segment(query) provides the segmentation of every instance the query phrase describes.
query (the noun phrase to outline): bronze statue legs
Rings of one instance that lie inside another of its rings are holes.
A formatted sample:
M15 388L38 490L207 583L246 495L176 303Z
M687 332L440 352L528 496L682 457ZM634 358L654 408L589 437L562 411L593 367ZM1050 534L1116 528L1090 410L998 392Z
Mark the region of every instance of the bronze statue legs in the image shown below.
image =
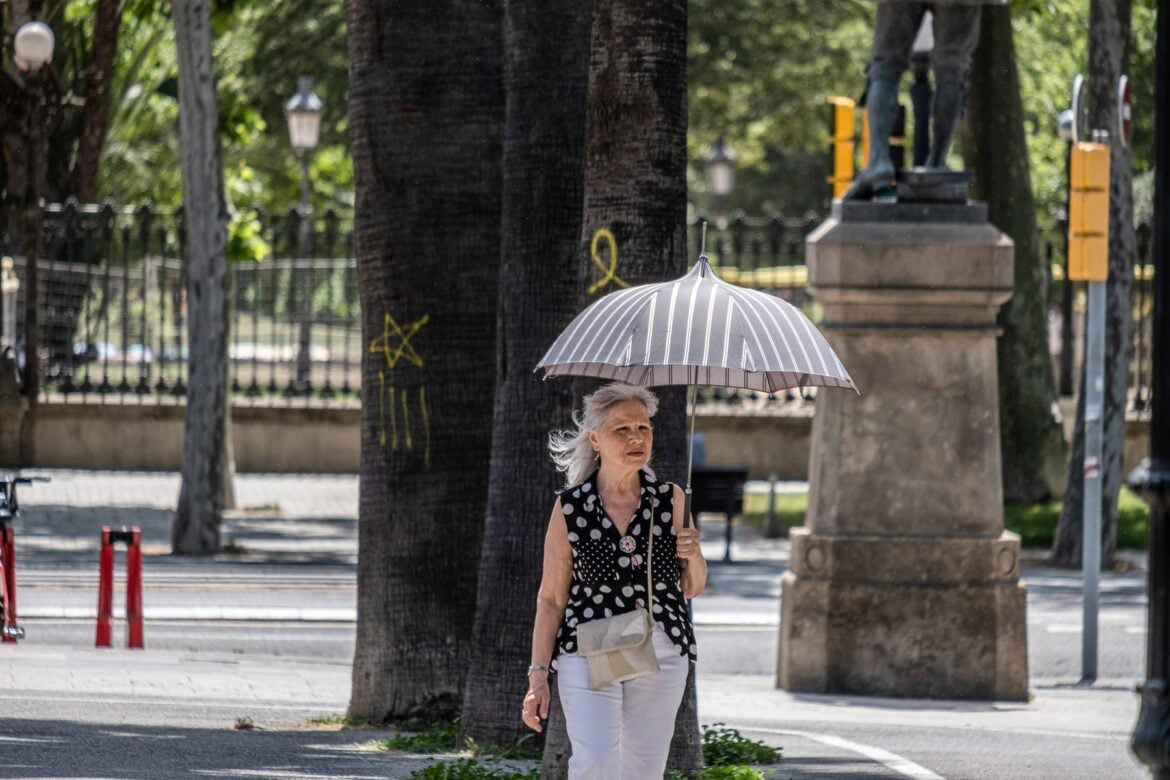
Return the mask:
M867 71L868 83L864 99L870 128L870 154L866 166L843 196L847 200L869 199L894 183L894 170L888 147L897 107L898 85L908 67L914 39L926 11L932 10L935 46L929 57L936 84L931 108L932 136L926 167L944 168L947 154L956 125L963 112L966 81L975 47L978 41L981 5L883 1L878 3L871 61Z

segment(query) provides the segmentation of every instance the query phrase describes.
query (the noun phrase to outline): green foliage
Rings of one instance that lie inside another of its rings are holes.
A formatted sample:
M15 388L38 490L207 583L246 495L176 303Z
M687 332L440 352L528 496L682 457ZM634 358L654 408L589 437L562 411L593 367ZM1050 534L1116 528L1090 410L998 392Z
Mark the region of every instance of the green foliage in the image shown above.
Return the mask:
M301 170L288 141L283 105L296 90L296 77L304 73L318 76L316 90L325 103L320 144L311 161L313 206L318 210L352 207L354 180L348 149L345 99L347 74L343 3L339 0L317 3L301 0L273 4L246 0L221 0L215 4L213 26L220 136L226 193L232 208L258 206L270 211L285 211L298 202ZM173 209L183 200L178 135L177 66L172 25L166 4L140 0L128 4L119 41L119 56L114 78L110 128L104 153L101 198L128 204L148 202ZM261 247L248 235L233 236L237 258L254 257ZM93 0L74 0L68 7L86 24Z
M1004 524L1007 529L1020 535L1022 547L1047 548L1052 546L1062 506L1060 502L1049 502L1032 505L1007 505L1004 509ZM1149 507L1124 486L1119 494L1117 541L1117 549L1147 549L1148 539Z
M539 773L535 770L523 770L512 768L495 766L472 759L462 759L458 761L437 763L414 771L406 776L407 780L537 780Z
M447 723L436 723L421 729L417 733L403 734L398 734L377 743L381 749L418 753L430 753L451 752L456 750L459 731L459 725L457 721ZM408 723L408 728L414 725Z
M776 764L781 758L780 750L769 746L761 742L747 739L737 730L729 727L722 723L717 723L703 727L702 744L704 762L709 766L731 767L744 764Z
M238 211L229 223L226 253L228 260L235 262L260 260L268 256L272 247L263 237L263 226L255 211L246 211Z
M377 743L380 749L419 753L442 753L463 750L474 756L496 760L503 759L540 760L542 752L532 747L530 743L534 735L526 735L511 747L503 748L492 746L482 746L468 739L461 745L459 741L459 721L455 721L425 725L415 722L406 723L404 727L416 732L409 734L399 734Z
M775 770L762 771L746 765L729 765L725 766L709 766L701 768L698 772L689 776L676 770L669 770L665 776L665 780L766 780L777 776Z
M704 178L702 158L709 145L720 134L740 155L736 192L728 206L756 213L777 208L797 214L811 208L823 209L828 199L826 150L828 141L825 102L830 95L858 96L863 86L863 69L870 46L873 4L862 0L821 3L810 0L746 0L732 5L711 0L689 0L688 59L689 121L688 156L692 163L687 177L694 204L705 211L712 207Z

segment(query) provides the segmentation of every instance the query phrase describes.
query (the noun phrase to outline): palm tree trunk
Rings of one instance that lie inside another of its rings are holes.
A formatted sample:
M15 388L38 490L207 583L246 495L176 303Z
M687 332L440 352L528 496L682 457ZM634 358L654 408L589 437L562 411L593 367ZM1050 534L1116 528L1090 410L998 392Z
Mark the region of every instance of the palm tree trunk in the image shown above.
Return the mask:
M364 337L357 630L350 715L376 721L421 715L431 719L458 713L470 658L476 586L491 449L500 214L500 140L503 119L501 10L499 0L446 0L434 3L403 3L390 0L348 0L346 8L349 51L349 120L357 193L355 236Z
M1102 566L1110 568L1116 549L1118 497L1124 476L1122 472L1129 369L1133 351L1131 336L1134 245L1131 149L1116 138L1118 78L1128 71L1129 63L1132 0L1092 0L1090 4L1088 103L1090 129L1106 129L1111 135L1109 241L1105 349L1105 386L1101 464L1102 486L1101 526L1102 534ZM1076 427L1068 473L1068 485L1049 561L1055 565L1075 568L1081 566L1084 495L1083 467L1085 426L1085 399L1083 391L1078 394Z
M525 690L536 595L540 579L544 535L554 492L561 487L561 477L551 465L546 446L548 431L568 425L573 407L572 384L563 380L543 383L532 368L576 313L581 219L590 3L505 1L505 57L506 119L503 143L503 194L498 326L500 335L487 510L479 575L472 661L463 702L462 736L482 745L511 746L529 732L516 715Z
M190 345L189 373L179 501L172 530L173 553L190 555L211 555L219 550L225 474L229 466L227 431L228 399L228 272L225 252L227 215L217 131L218 117L212 57L210 0L176 0L172 7L178 53L181 152L183 168L185 239L183 253L187 268Z
M1010 503L1031 503L1048 497L1059 490L1059 473L1064 464L1065 448L1061 426L1052 412L1058 398L1047 346L1047 275L1038 250L1035 212L1010 12L1007 6L986 6L982 12L981 34L970 77L966 142L963 146L968 168L974 172L974 194L988 203L990 221L1015 242L1014 294L998 315L1003 334L997 342L1004 497Z
M108 127L113 74L116 59L121 21L121 0L99 0L96 11L90 63L85 72L85 109L82 116L82 127L75 159L70 175L70 194L81 202L92 202L97 196L101 156Z
M660 281L680 275L686 269L686 35L687 17L685 0L594 0L588 88L585 181L581 247L583 304L616 289L618 284ZM685 478L685 394L681 388L658 390L662 403L656 419L654 467L663 478L679 481ZM669 766L687 772L698 769L702 761L698 721L694 705L692 672L687 695L678 713ZM541 775L545 777L564 775L569 751L560 722L550 724ZM552 717L558 720L564 715L554 707Z

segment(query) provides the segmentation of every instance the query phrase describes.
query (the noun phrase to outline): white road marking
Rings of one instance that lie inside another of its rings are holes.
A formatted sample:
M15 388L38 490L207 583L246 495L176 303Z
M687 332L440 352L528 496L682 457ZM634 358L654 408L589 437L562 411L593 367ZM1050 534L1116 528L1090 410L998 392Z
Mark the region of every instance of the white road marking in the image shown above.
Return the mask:
M836 736L795 730L746 727L745 731L759 732L798 737L816 741L826 745L843 749L858 753L904 776L920 780L944 780L946 779L930 770L905 758L880 748L855 742Z

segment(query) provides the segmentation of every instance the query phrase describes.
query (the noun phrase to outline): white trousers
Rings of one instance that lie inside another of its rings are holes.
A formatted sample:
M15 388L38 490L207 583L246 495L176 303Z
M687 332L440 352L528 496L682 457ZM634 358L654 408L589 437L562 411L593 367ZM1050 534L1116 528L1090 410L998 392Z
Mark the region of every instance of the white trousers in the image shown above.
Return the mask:
M643 676L596 691L589 689L587 661L578 654L559 656L558 661L558 690L573 751L568 766L568 780L653 780L663 777L677 713L684 691L689 669L689 658L683 655L657 625L651 638L661 668L659 673Z

